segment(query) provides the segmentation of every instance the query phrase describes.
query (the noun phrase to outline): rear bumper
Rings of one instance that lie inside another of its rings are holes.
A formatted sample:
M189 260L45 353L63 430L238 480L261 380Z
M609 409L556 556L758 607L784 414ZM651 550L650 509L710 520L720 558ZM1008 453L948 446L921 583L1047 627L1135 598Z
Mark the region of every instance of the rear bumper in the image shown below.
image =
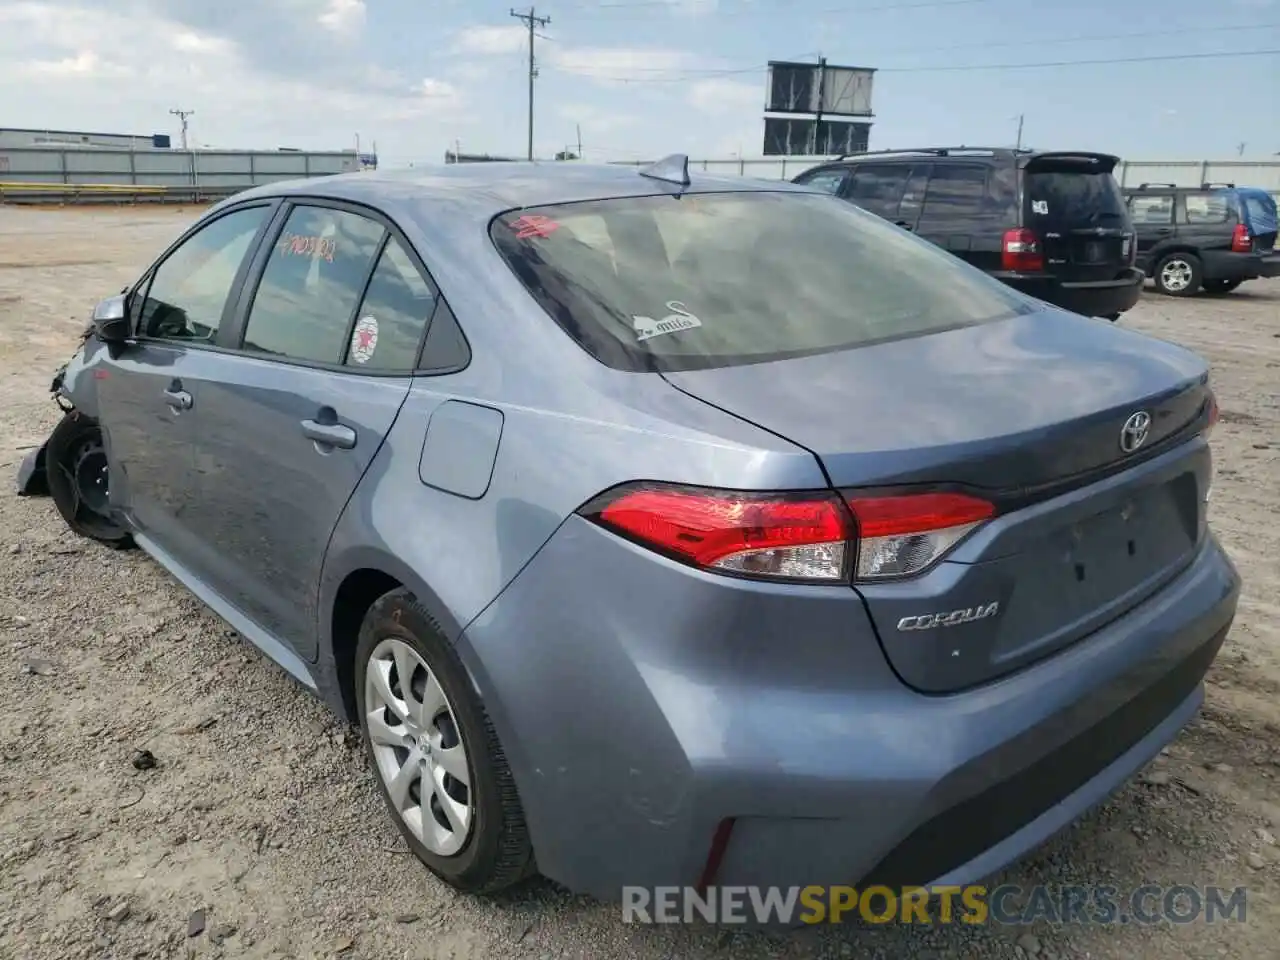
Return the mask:
M1022 292L1062 308L1085 316L1106 317L1126 312L1138 302L1145 276L1141 270L1132 267L1121 278L1104 281L1076 282L1063 282L1050 275L997 272L991 275Z
M929 696L910 691L890 672L857 593L833 588L781 588L708 576L660 559L572 517L507 589L465 632L458 648L485 700L511 764L542 872L576 891L617 900L624 885L690 885L702 878L718 827L734 821L714 883L771 885L845 884L873 878L891 883L957 883L981 879L1032 849L1114 791L1176 735L1202 702L1202 679L1234 617L1239 587L1238 573L1210 534L1189 566L1154 597L1066 651L996 682L952 696Z
M1205 251L1203 257L1203 275L1206 280L1237 280L1241 281L1259 278L1280 276L1280 253L1262 255L1254 253L1235 253L1223 251Z

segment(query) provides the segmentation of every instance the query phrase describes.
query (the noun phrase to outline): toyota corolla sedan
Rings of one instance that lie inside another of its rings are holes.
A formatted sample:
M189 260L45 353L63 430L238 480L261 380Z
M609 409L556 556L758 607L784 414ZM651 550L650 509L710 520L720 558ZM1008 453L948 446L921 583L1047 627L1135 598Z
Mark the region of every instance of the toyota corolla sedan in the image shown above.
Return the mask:
M577 891L617 900L623 885L961 883L986 876L1040 843L1121 786L1189 721L1236 610L1239 577L1206 524L1216 406L1204 360L1180 347L1029 299L924 241L831 196L789 184L692 177L678 155L647 168L497 164L350 175L254 188L211 208L122 294L99 303L83 344L53 385L67 416L21 471L23 492L47 490L73 530L113 546L137 545L282 668L358 726L392 819L431 872L464 891L493 892L537 870Z

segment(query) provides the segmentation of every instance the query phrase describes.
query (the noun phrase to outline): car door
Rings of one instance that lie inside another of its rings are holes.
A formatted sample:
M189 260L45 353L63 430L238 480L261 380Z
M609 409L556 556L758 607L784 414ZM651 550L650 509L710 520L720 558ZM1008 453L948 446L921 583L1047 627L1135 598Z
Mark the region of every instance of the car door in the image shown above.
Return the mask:
M1211 192L1185 192L1175 210L1179 238L1198 251L1202 259L1206 261L1206 275L1212 276L1214 254L1227 254L1232 252L1235 226L1239 222L1239 215L1231 193L1225 190L1216 190Z
M1173 192L1157 193L1144 192L1130 196L1128 204L1131 220L1134 226L1136 239L1136 263L1146 274L1151 275L1156 248L1173 238L1175 233L1174 220L1175 196Z
M256 286L243 297L237 312L238 350L218 356L216 383L211 388L196 449L207 512L199 532L208 547L214 587L223 598L273 637L309 660L315 656L316 595L327 542L346 504L392 426L407 395L420 345L438 299L436 289L412 256L410 247L387 223L363 209L305 201L289 208L278 233L260 252L255 263Z
M981 231L987 193L988 166L974 163L940 162L933 165L916 229L918 235L966 261L972 259L975 236Z
M98 411L108 457L110 501L143 540L161 549L184 566L193 563L196 551L189 523L199 500L199 482L194 469L194 440L200 416L209 360L216 352L233 290L243 275L253 249L271 216L270 202L225 211L182 237L143 277L128 296L134 338L122 347L103 352L101 368L96 372Z

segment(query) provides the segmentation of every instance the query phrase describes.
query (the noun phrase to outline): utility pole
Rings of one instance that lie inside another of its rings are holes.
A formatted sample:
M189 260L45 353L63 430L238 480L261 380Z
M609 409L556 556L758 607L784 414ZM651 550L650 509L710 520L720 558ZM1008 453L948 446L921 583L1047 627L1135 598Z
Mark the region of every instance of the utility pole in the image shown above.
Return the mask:
M1024 115L1020 114L1018 117L1018 125L1016 149L1021 149L1022 145L1022 141L1024 120Z
M534 81L537 76L537 68L535 56L535 31L538 26L547 26L551 21L549 17L537 17L535 8L531 6L527 13L520 13L513 9L509 12L511 16L524 22L528 29L529 56L528 77L528 126L527 159L532 161L534 157L533 150L534 110Z
M188 149L188 117L194 114L195 110L184 110L179 108L169 110L170 114L179 117L181 124L181 136L182 148L184 151Z
M825 95L825 78L826 58L821 56L818 60L818 94L815 117L813 147L810 154L815 156L819 154L818 148L821 144L822 131L821 127L823 107Z
M576 124L577 140L577 155L579 160L583 159L582 147L581 130L580 124Z

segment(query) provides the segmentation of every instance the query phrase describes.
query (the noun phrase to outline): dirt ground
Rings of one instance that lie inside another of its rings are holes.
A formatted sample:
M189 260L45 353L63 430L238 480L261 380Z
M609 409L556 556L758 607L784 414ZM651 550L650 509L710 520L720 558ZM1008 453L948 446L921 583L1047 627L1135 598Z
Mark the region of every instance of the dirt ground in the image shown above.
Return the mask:
M844 926L781 934L621 924L619 908L571 896L538 880L497 901L457 897L428 875L406 851L380 803L353 735L141 553L114 553L71 537L48 500L15 498L11 479L25 451L39 442L60 415L47 391L52 372L69 357L95 299L121 290L195 214L194 209L46 210L0 208L0 670L0 957L392 957L485 960L507 957L660 960L675 958L1085 958L1275 958L1280 935L1280 567L1280 281L1254 281L1230 296L1177 301L1149 294L1122 323L1200 350L1210 358L1224 417L1213 440L1218 465L1211 520L1245 576L1245 589L1234 630L1211 672L1204 712L1138 781L997 881L1022 884L1104 883L1127 889L1146 883L1249 886L1246 923L1051 928ZM152 750L159 766L139 773L130 760L139 749Z

